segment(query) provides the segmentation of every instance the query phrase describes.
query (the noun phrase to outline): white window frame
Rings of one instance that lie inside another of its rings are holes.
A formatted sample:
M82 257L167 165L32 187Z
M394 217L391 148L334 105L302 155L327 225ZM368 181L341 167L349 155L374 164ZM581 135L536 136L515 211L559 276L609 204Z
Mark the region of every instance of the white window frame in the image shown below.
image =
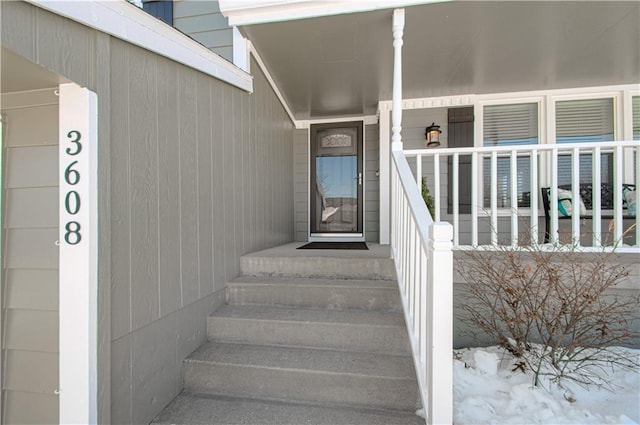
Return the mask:
M538 144L544 143L543 140L544 135L542 130L544 127L546 119L543 115L544 96L537 96L509 98L494 100L479 101L474 107L475 112L474 129L474 147L479 148L484 146L484 108L488 106L522 104L530 104L534 103L538 105ZM484 177L484 161L479 161L479 165L475 177L478 182L482 182ZM497 212L499 216L511 216L511 208L498 208ZM484 185L478 184L478 200L482 203L484 199ZM518 207L518 212L528 216L531 214L531 209ZM543 169L542 161L543 157L539 163L539 168Z
M612 99L613 109L613 141L626 140L619 136L624 133L622 129L624 125L621 118L623 117L617 112L625 107L621 104L623 96L621 95L625 91L604 91L600 92L575 94L568 94L549 96L549 101L552 105L548 118L550 125L549 127L551 132L547 137L548 143L557 143L556 122L556 103L564 101L575 101L601 99ZM541 168L541 174L544 173L542 181L549 183L551 179L551 170L547 163L545 168ZM632 170L623 165L624 168L632 172Z

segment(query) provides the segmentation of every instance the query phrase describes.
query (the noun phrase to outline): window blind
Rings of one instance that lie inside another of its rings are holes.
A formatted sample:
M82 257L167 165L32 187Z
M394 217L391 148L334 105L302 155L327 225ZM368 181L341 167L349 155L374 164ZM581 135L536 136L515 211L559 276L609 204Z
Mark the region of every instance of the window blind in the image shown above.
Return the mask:
M614 134L613 98L605 98L601 99L588 99L582 100L560 101L556 102L556 139L557 143L563 143L597 141L612 141Z
M527 103L525 104L491 105L484 107L484 120L483 124L484 130L484 146L524 144L538 143L538 103Z
M556 143L572 143L614 141L614 127L613 98L603 98L601 99L590 99L566 101L560 101L556 103ZM570 156L561 155L558 160L558 185L571 184L572 161ZM592 179L592 155L583 153L580 157L580 183L589 183ZM601 154L601 160L602 182L611 182L613 177L612 154Z
M491 105L484 108L483 134L484 146L513 145L534 144L538 143L538 103L525 103L523 104ZM510 197L511 183L510 179L511 173L510 158L499 158L497 162L497 197L498 207L505 208L513 206ZM518 206L523 207L529 206L530 176L530 163L528 158L517 158L517 180ZM484 187L484 207L490 206L491 183L491 161L486 157L483 161Z

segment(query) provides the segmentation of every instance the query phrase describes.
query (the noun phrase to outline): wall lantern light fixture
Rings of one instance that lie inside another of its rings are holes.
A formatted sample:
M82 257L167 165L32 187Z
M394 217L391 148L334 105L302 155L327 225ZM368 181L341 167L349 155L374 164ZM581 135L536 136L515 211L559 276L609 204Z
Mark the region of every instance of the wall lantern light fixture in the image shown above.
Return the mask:
M439 136L441 132L440 126L432 122L432 124L426 128L425 134L426 138L426 148L432 148L439 147L440 145Z

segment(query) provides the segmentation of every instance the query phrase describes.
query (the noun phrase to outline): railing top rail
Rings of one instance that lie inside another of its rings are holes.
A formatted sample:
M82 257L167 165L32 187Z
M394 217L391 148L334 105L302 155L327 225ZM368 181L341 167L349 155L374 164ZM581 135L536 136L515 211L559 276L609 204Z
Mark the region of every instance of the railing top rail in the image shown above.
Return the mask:
M417 230L424 244L429 240L428 226L433 223L433 219L430 214L428 209L418 189L410 168L402 151L393 151L392 155L400 181L403 187L410 205L410 210L416 222Z
M438 154L448 156L456 153L463 154L502 152L506 153L514 151L550 151L554 150L565 151L570 151L574 149L587 150L591 150L597 147L607 149L612 149L618 147L626 148L631 147L640 147L640 140L634 140L632 141L587 142L581 143L540 144L515 145L479 147L457 148L445 148L413 149L403 150L405 157L426 156L432 156Z

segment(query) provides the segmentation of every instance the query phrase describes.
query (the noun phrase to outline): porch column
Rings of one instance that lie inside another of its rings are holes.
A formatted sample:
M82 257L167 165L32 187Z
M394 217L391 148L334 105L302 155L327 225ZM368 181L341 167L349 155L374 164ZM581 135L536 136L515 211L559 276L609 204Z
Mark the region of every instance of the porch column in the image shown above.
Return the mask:
M380 224L379 234L380 244L386 245L390 244L390 214L391 210L390 187L391 178L390 173L389 130L389 115L388 106L382 107L387 102L380 102L379 107L380 173ZM393 81L391 129L392 133L391 142L391 150L402 150L401 130L402 110L402 59L401 50L403 43L402 39L405 19L404 14L404 9L395 9L393 15L392 31L394 40L394 68Z
M392 105L392 150L402 150L401 126L402 116L402 58L403 32L405 21L404 9L395 9L393 16L393 25L394 67L393 82Z

